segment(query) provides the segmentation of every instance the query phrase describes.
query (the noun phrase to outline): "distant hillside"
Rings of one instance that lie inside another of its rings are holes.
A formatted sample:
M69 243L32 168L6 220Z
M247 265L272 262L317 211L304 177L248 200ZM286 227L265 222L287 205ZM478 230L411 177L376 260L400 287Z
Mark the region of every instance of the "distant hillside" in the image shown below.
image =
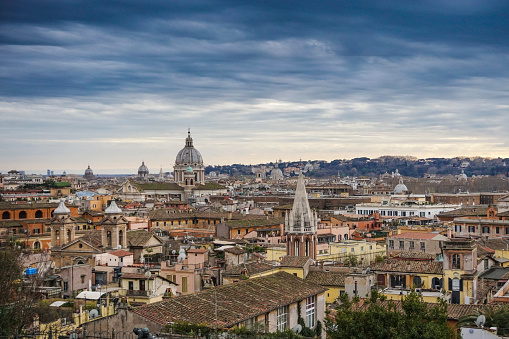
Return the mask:
M307 175L312 177L323 178L337 175L344 176L358 176L374 177L386 173L390 174L397 169L401 175L411 177L421 178L427 175L459 175L463 169L467 177L483 175L488 175L492 176L501 175L508 176L509 172L509 158L490 158L474 157L436 158L418 159L414 157L406 156L385 156L373 159L365 157L343 160L339 159L329 162L309 160L310 164L319 164L318 168L308 172ZM236 164L221 166L209 166L205 169L207 174L214 170L217 173L226 173L233 176L249 176L254 174L251 172L252 166L261 166L274 167L274 162L265 164L251 165ZM289 167L303 167L308 161L302 162L284 162L278 165L282 169Z

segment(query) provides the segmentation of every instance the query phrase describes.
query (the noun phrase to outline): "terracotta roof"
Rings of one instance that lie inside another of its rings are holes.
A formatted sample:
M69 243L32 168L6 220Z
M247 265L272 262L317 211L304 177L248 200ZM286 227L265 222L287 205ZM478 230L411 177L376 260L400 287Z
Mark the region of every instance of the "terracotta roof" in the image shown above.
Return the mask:
M228 248L223 251L236 255L238 255L246 253L247 252L243 249L235 246L235 247Z
M211 327L216 325L215 308L217 299L217 323L220 328L229 328L236 324L276 309L282 306L291 304L326 291L323 287L303 280L285 272L279 272L274 274L263 277L245 280L238 283L220 286L200 292L168 299L163 301L149 304L134 308L133 312L162 326L170 322L180 320L195 323L201 323Z
M329 272L310 271L305 280L323 286L338 286L345 287L345 278L349 273Z
M4 220L0 221L0 228L15 227L21 227L22 225L22 223L18 220Z
M109 254L114 255L118 257L123 257L133 255L134 253L124 250L116 250L114 251L108 252Z
M486 206L482 206L478 205L480 206L465 207L458 209L441 213L437 216L440 217L449 217L470 216L486 216L488 207Z
M276 218L272 217L272 218L261 217L261 218L254 219L250 219L236 220L228 221L224 224L230 228L242 228L256 226L268 226L279 225L284 224L284 218Z
M127 239L127 243L131 246L143 246L153 237L157 238L162 244L162 242L154 233L145 231L146 230L137 230L133 231L129 231L126 233Z
M223 272L223 276L246 274L247 276L251 276L260 273L272 270L275 267L265 262L252 261L254 262L246 262L238 265L230 266Z
M509 250L509 238L507 237L499 237L501 238L484 239L480 239L477 241L478 245L488 248L492 250Z
M429 260L433 260L436 258L436 254L427 253L423 252L400 252L395 256L396 258L407 259L416 259L421 260L425 259Z
M88 230L84 235L79 238L80 239L86 242L95 247L102 247L102 237L101 230Z
M281 266L284 267L304 267L311 258L306 256L290 256L286 256L285 255L281 261Z
M187 249L187 253L205 253L209 251L210 250L204 249L189 249L188 251Z
M157 209L149 212L149 219L156 221L161 220L169 220L190 219L197 218L206 219L210 218L211 219L219 219L223 218L227 219L229 213L207 212L191 212L174 209Z
M443 237L441 234L437 233L416 232L405 232L407 233L396 234L398 235L392 235L390 238L412 239L417 239L415 240L422 239L432 239L438 236Z
M387 259L381 262L374 263L370 265L370 269L374 271L387 272L413 273L436 274L443 274L443 262L433 262L413 260L403 259Z

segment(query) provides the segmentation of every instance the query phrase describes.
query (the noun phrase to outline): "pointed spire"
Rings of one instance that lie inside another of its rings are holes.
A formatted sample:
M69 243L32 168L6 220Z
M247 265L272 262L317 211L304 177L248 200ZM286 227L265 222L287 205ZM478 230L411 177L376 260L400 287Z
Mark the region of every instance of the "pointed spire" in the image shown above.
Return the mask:
M54 210L54 214L69 214L70 212L70 210L65 206L64 201L60 201L60 203L58 207Z
M301 233L302 232L312 232L316 233L316 219L310 208L306 190L304 182L304 175L300 172L297 182L293 207L290 213L288 220L287 228L290 233L293 232Z
M117 205L115 201L116 200L112 200L110 205L105 211L106 214L121 214L122 212L122 211Z

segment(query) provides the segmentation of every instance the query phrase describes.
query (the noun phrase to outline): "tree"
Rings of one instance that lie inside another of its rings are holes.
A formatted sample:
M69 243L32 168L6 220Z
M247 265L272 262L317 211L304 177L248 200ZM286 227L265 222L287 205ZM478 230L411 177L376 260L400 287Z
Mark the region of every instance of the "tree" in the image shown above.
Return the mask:
M358 258L353 254L351 253L350 252L344 260L344 263L350 267L354 267L358 265Z
M37 274L24 277L23 273L24 269L22 264L23 254L20 248L16 246L12 248L5 248L0 250L0 267L2 267L2 274L0 274L0 336L11 336L21 333L22 329L33 321L35 314L45 312L43 308L39 307L37 287L41 286L48 271L39 270Z
M456 328L467 326L472 326L477 327L475 322L479 315L483 314L486 319L484 326L486 328L493 327L497 327L498 335L509 336L509 308L506 306L486 306L483 311L477 310L475 314L463 316L458 319L458 323L456 324Z
M412 290L400 303L385 300L385 296L381 296L374 290L369 299L364 300L362 306L359 297L350 302L346 293L341 298L341 303L336 309L336 315L332 318L328 317L325 321L325 326L328 338L334 339L351 338L395 338L399 339L414 338L455 338L455 333L447 323L447 305L445 301L440 299L437 304L428 304L421 301L421 295Z

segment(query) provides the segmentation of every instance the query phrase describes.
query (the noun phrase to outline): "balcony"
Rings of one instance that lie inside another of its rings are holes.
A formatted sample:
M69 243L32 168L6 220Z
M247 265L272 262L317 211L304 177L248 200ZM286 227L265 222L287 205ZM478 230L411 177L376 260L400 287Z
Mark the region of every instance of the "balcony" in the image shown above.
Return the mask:
M136 290L128 290L126 294L127 296L136 297L148 297L148 291Z

